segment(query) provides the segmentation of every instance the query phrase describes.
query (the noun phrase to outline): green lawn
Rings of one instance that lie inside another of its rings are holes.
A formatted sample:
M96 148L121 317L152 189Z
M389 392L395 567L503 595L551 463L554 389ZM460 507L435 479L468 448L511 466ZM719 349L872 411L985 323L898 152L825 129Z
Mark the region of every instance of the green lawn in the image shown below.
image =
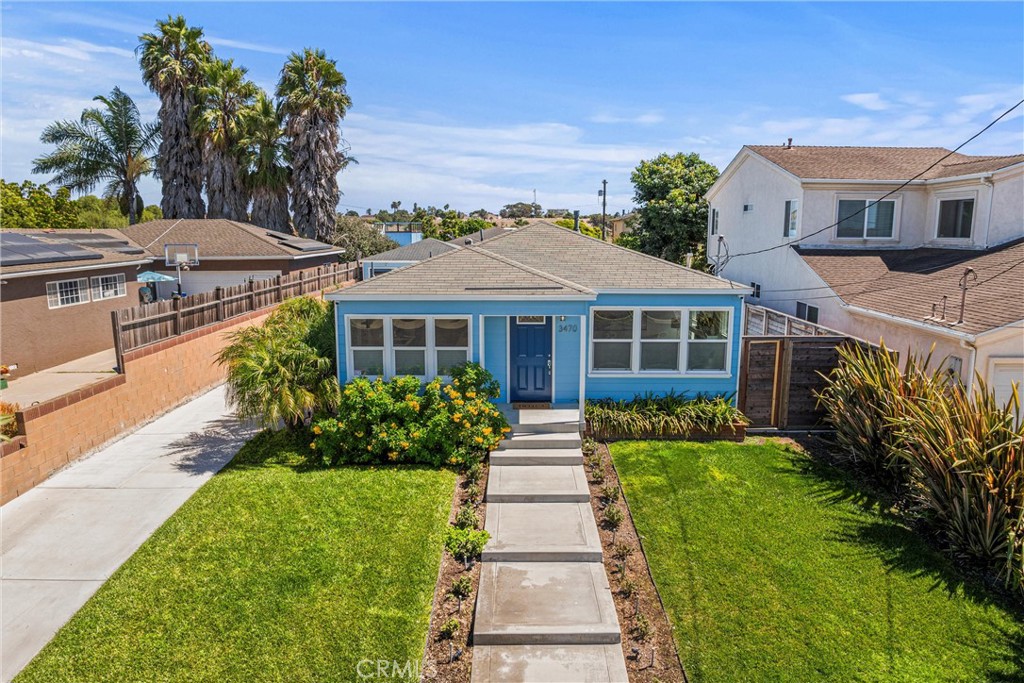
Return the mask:
M745 443L622 442L612 445L612 454L656 580L675 628L681 657L692 681L841 681L1024 680L1024 621L1020 612L996 600L977 584L963 581L944 558L898 521L866 490L835 468L822 465L773 442L763 444Z
M358 681L356 666L361 659L411 661L414 672L419 670L455 479L452 472L427 469L359 468L315 469L301 465L304 443L289 447L285 438L263 434L245 446L232 463L204 486L139 549L20 675L17 681L241 681Z

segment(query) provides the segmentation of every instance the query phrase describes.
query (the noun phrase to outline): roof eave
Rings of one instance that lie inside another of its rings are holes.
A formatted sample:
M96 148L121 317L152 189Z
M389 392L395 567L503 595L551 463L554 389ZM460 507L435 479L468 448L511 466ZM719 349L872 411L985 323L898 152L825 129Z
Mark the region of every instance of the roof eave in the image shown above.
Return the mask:
M459 293L439 294L350 294L342 291L325 294L324 299L331 301L339 302L346 301L491 301L497 300L504 301L591 301L596 299L596 294L563 294L553 295L535 294L531 295L513 294L495 294L491 295Z

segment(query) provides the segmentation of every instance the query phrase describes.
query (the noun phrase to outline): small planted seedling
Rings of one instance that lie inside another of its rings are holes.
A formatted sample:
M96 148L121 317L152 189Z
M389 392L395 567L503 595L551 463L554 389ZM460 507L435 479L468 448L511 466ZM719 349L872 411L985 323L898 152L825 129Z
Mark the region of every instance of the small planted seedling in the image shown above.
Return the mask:
M596 484L602 484L605 479L605 474L602 468L596 468L591 473L591 480Z
M632 554L634 550L633 546L627 543L618 543L613 546L612 553L613 557L619 562L619 570L621 575L625 575L627 561Z
M610 505L604 510L603 517L603 522L606 527L607 528L614 532L620 527L625 518L623 511L616 505Z
M618 501L619 497L619 490L618 486L612 485L608 485L601 488L600 495L601 499L605 505L609 505Z
M479 486L475 484L473 484L466 488L467 502L476 505L480 500L481 492Z
M466 481L471 484L475 484L478 483L482 475L483 468L480 461L475 461L466 468L465 473Z
M461 507L455 518L454 526L461 529L476 529L479 524L479 517L471 505Z
M441 625L439 633L441 638L445 640L452 640L460 628L460 624L458 620L454 618L451 618Z
M598 444L593 438L588 437L583 440L582 445L582 450L584 454L590 456L596 454L598 448Z
M449 593L458 600L458 611L461 613L463 601L471 595L472 591L472 580L467 575L453 581Z
M463 562L464 568L468 571L471 567L473 560L479 556L490 537L488 532L484 530L468 529L461 529L454 527L448 527L445 542L445 547L454 558Z
M636 593L637 587L635 582L631 579L627 578L623 578L619 586L619 593L623 598L628 599L632 597Z
M602 459L600 453L592 453L588 455L586 461L589 468L593 470L599 468L602 463Z
M646 616L642 613L637 613L634 619L633 625L630 632L631 636L638 642L642 642L648 638L651 634L652 628L650 623Z

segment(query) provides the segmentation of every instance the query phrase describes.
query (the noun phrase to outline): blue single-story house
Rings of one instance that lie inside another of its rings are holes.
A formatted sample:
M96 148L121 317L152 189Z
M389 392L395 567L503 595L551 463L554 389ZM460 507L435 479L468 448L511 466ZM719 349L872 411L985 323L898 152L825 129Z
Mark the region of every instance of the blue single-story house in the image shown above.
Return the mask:
M480 363L501 383L503 401L579 405L582 422L582 398L629 399L641 392L731 395L737 392L744 295L751 293L747 287L576 233L541 221L485 242L441 254L327 295L335 307L339 380L344 383L358 377L414 375L426 380L445 375L447 368L469 360Z
M362 261L362 279L367 280L371 278L414 263L458 249L458 246L432 238L426 238L410 244L366 257Z

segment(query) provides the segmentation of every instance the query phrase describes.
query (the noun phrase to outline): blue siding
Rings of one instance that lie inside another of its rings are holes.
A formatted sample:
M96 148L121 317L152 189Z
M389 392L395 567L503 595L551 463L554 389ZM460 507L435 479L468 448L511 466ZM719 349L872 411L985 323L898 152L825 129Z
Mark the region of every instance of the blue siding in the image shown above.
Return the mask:
M583 324L578 317L567 317L565 321L559 321L556 316L554 323L554 402L576 402L579 397L580 347L580 337Z
M482 316L484 327L484 343L486 347L483 355L485 368L494 376L502 388L502 402L506 402L510 399L507 389L508 349L508 318L503 316Z
M422 233L418 232L386 232L384 236L395 242L400 246L405 246L420 241L422 238Z

